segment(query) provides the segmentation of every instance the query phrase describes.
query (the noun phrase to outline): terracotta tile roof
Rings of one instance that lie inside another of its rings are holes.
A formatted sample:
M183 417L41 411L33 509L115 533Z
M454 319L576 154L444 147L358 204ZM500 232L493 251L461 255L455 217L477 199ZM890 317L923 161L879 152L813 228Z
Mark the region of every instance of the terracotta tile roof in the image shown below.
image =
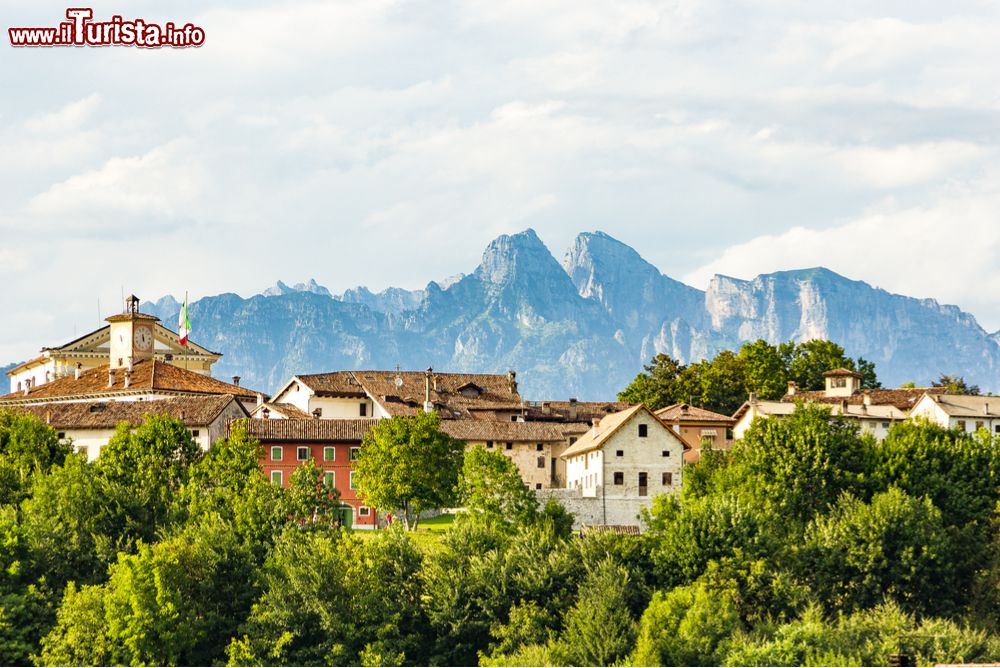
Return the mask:
M211 424L233 401L245 415L245 411L232 394L197 397L184 397L131 401L87 401L11 406L13 411L31 414L55 429L113 429L120 423L127 423L132 426L138 426L150 415L166 415L182 421L186 426L205 426Z
M266 419L248 418L237 422L246 426L248 435L262 442L307 441L340 442L360 442L363 438L380 420L376 418L352 419ZM236 422L230 424L231 429Z
M425 396L425 371L387 371L363 370L301 375L294 377L321 396L371 396L391 415L414 415L423 411ZM431 400L443 419L471 419L470 409L479 408L496 410L507 407L520 408L522 400L507 374L473 374L432 372ZM402 382L397 385L397 377Z
M632 404L615 401L597 402L540 401L542 402L530 402L527 407L528 419L535 420L576 421L590 423L596 419L601 420L614 413L630 408ZM575 404L575 418L573 414Z
M295 377L320 396L363 397L365 393L364 389L359 385L350 371L339 371L330 373L310 374L302 374Z
M841 367L830 370L823 373L823 377L838 377L849 376L858 378L862 377L860 373L846 368Z
M934 388L896 388L894 389L886 389L868 390L872 405L892 405L902 410L908 410L913 407L925 392L932 392ZM839 404L845 399L852 405L864 403L864 390L856 392L848 397L828 397L823 389L818 391L798 391L793 395L786 394L780 401L793 404L796 400L813 401L824 403Z
M311 419L314 417L293 404L281 402L276 403L269 402L262 404L262 407L279 413L286 418L297 419Z
M131 373L130 386L125 388L125 369L115 369L113 383L109 386L108 379L109 365L104 365L83 371L78 379L72 376L63 377L30 389L26 395L23 391L0 396L0 403L22 403L52 401L73 397L92 395L126 395L157 391L170 393L209 394L229 394L245 399L254 399L256 394L253 390L221 381L159 360L144 360L135 364Z
M706 409L686 404L676 404L662 408L654 413L662 420L669 423L702 422L732 424L736 421L731 417L710 411Z
M569 435L583 433L589 429L588 425L581 423L524 422L474 420L442 420L441 429L453 437L465 441L525 442L566 441Z

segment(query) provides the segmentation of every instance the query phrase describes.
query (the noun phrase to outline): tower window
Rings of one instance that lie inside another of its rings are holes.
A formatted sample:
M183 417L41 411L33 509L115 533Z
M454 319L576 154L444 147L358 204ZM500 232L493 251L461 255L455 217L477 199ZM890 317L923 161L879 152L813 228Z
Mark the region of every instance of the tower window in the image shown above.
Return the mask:
M640 424L638 427L638 436L644 438L648 436L648 425L644 424Z

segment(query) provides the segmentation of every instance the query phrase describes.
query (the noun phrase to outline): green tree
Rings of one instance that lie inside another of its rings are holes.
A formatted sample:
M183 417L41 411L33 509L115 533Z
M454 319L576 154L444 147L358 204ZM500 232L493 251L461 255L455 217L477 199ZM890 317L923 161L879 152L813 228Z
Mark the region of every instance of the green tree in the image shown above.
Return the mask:
M612 559L606 559L596 566L581 585L576 602L565 616L564 629L552 650L552 655L558 665L610 666L616 664L626 656L633 646L636 634L636 624L630 615L625 613L628 602L629 572Z
M236 665L357 665L378 660L391 664L424 662L426 622L420 603L422 589L419 573L422 558L408 536L400 530L390 529L363 541L341 532L303 532L290 529L279 539L264 571L264 588L238 638L229 645L229 663Z
M362 498L378 509L399 511L407 529L415 529L422 511L449 506L453 503L464 451L464 444L439 430L440 418L436 413L419 413L413 417L395 417L381 421L365 435L359 455L354 465L356 483Z
M116 527L122 546L137 540L150 543L154 541L159 530L170 525L172 500L187 481L190 465L199 459L201 451L182 422L165 416L149 416L143 424L133 430L126 424L120 425L106 447L102 451L96 465L101 492L108 515L109 525Z
M31 415L0 408L0 504L18 504L28 496L32 478L37 474L46 472L53 466L60 466L73 449L70 444L59 440L55 431Z
M874 443L870 438L859 435L857 426L837 417L831 417L828 406L798 404L791 416L756 420L744 436L731 450L732 463L725 472L730 484L738 486L750 496L779 514L786 524L793 523L803 524L835 502L844 490L862 494L867 486Z
M655 666L718 665L725 655L728 639L742 628L731 591L716 590L701 582L676 588L668 592L657 592L642 616L632 662L634 666Z
M511 528L522 526L535 520L538 514L538 503L534 493L527 488L516 465L510 458L498 452L491 452L479 445L465 452L462 473L459 483L459 497L467 510L462 514L476 521L484 521Z
M778 400L786 393L788 371L777 348L761 339L752 342L746 343L740 348L739 357L743 361L745 382L744 394L748 397L750 392L755 392L761 400Z
M114 559L108 527L103 526L104 507L93 465L83 455L70 455L61 466L56 466L46 475L35 476L32 495L22 503L22 517L26 541L35 569L45 575L50 586L59 592L70 580L80 583L93 583L104 579L108 563Z
M906 610L921 614L931 614L952 609L955 583L951 565L948 560L948 536L941 519L941 514L928 499L914 498L895 488L874 496L870 505L846 493L827 516L818 517L807 530L801 554L803 574L809 574L814 590L829 609L851 611L873 607L884 600L894 600Z
M656 354L649 365L644 366L644 372L637 375L630 385L617 395L620 401L636 404L643 403L652 410L657 410L661 408L678 402L687 394L682 387L684 382L683 377L686 367L676 360L665 354Z
M843 347L831 341L825 340L812 340L796 344L790 343L782 344L779 348L780 353L785 360L790 380L794 380L800 390L821 390L825 388L824 373L837 368L846 368L855 371L855 361L845 355Z
M748 398L745 360L731 351L721 351L709 362L703 361L687 368L694 377L697 394L691 397L688 401L714 411L728 415L734 413Z
M31 566L24 530L18 521L16 510L10 506L0 506L0 665L28 665L39 639L51 622L51 610L44 584L34 581L31 575Z
M67 587L56 626L42 642L42 660L46 663L133 665L211 665L224 658L226 643L249 611L254 592L252 584L256 580L248 553L238 542L229 527L217 517L207 518L154 545L140 544L135 555L120 554L118 563L113 566L107 584L79 589Z
M978 385L969 385L962 376L957 375L941 374L938 379L932 382L932 387L942 389L946 394L961 395L970 395L977 396L981 393Z

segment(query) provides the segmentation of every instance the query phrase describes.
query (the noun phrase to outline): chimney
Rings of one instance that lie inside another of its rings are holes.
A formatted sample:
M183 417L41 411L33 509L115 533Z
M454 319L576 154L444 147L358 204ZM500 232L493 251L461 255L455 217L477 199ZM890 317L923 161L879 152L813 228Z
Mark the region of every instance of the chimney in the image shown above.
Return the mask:
M237 375L232 377L232 384L237 386L241 385L240 384L241 377Z
M689 404L686 404L686 403L681 405L681 413L685 415L689 414Z
M867 415L868 413L868 408L869 404L864 402L863 402L861 406L860 405L861 414L863 415Z
M511 394L517 394L518 385L516 381L516 372L512 369L508 371L507 376L509 388Z
M74 379L78 381L80 377L82 364L81 363L77 363L74 372Z
M258 392L256 396L257 400L256 403L257 406L262 406L264 402L263 396L262 394Z
M750 392L749 397L748 403L753 406L756 406L758 401L758 396L756 392Z
M127 371L131 372L133 369L133 357L129 356L127 360Z
M130 368L126 368L124 374L124 388L130 387L131 381L131 374L132 372Z
M51 411L47 409L46 414L46 423L47 425L51 425Z
M545 415L550 415L551 413L551 406L549 402L543 402L541 407L542 409L542 413Z
M870 390L865 390L863 393L863 406L870 406L872 402Z
M575 421L578 419L577 400L576 398L569 398L569 418L571 421Z
M431 413L434 409L433 402L431 401L432 379L433 371L432 367L428 367L425 373L425 392L424 413Z
M113 387L115 379L115 376L114 369L109 368L108 373L108 386L109 388Z
M432 388L435 393L439 392L438 391L438 382L437 384L438 379L436 375L437 374L432 374Z
M596 439L599 434L599 429L600 419L595 417L592 424L592 437Z
M990 414L989 407L989 403L987 402L985 403L984 404L984 413L985 415L989 415Z
M797 389L797 385L795 381L789 380L787 387L787 396L795 396Z

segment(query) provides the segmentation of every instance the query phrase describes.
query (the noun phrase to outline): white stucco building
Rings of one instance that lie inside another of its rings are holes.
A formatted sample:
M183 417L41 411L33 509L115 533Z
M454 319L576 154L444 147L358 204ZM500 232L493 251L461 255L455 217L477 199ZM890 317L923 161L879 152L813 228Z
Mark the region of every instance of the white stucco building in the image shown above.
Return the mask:
M1000 433L1000 397L941 394L926 392L910 412L911 417L920 417L950 429L956 429L967 432L976 432L983 428L995 435Z

